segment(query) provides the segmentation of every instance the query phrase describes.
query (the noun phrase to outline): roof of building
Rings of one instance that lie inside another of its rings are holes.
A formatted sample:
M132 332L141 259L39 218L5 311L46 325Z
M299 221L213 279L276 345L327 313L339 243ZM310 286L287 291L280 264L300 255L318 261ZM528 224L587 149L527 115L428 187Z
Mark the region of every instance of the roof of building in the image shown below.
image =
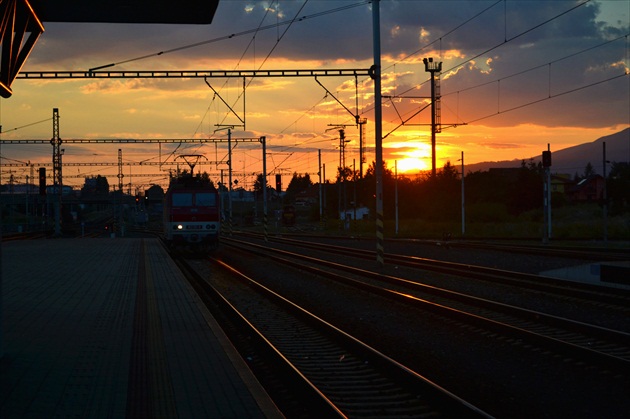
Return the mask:
M99 1L55 0L31 0L30 3L35 13L42 22L92 22L115 23L156 23L179 24L211 24L218 5L219 0L180 0L176 2L164 0L117 0Z

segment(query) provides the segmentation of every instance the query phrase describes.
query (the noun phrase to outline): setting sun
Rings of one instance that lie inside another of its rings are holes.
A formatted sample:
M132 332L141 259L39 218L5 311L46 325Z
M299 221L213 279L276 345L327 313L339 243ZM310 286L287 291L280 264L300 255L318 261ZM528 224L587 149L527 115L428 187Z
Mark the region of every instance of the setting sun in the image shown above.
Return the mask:
M410 141L394 142L387 145L389 151L386 158L389 169L394 170L395 160L397 163L398 173L415 172L429 170L431 165L431 151L430 144L415 140Z
M410 158L404 158L400 160L397 160L397 168L399 173L403 173L423 171L429 169L429 165L425 159L409 157Z

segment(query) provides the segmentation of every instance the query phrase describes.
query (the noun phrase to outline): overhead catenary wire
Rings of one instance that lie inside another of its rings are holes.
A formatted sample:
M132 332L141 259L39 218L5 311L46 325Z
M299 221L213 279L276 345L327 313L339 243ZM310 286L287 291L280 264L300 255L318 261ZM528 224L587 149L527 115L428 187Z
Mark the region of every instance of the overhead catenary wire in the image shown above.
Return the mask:
M589 3L592 0L585 0L549 18L544 21L526 29L515 35L509 38L505 35L503 41L441 72L445 73L452 71L474 60L543 26L548 24L561 17ZM467 121L463 121L464 124L469 124L498 115L513 111L526 106L530 106L548 100L571 93L575 92L628 75L627 72L618 76L614 76L601 81L595 82L576 88L554 94L549 93L548 97L537 100L495 113L473 120ZM625 37L627 39L628 33L611 40L607 40L598 45L587 48L583 50L532 68L515 73L496 80L483 83L463 89L459 89L458 92L473 89L484 85L498 82L502 79L510 78L523 73L558 62L609 44ZM401 97L428 82L428 80L400 93L396 96ZM495 2L493 5L476 14L473 18L476 18L497 4ZM421 50L433 44L443 37L441 37L428 43ZM470 22L472 18L455 27L460 28L466 23ZM416 54L410 54L404 58L407 59ZM371 110L373 108L368 108L364 112ZM448 32L450 35L454 30ZM443 94L440 96L445 96L448 94ZM402 60L397 61L399 64Z
M551 94L547 97L535 100L525 103L503 110L498 110L496 114L489 114L469 121L468 123L474 123L498 115L513 111L520 109L542 102L555 98L559 97L582 90L605 83L610 81L628 76L628 74L627 73L614 76L610 77L606 79L594 82L577 88L571 89L561 92L555 94Z
M284 26L288 26L276 42L259 68L261 68L273 52L282 38L287 32L290 27L296 22L300 22L325 16L334 13L344 11L371 3L371 1L363 1L338 7L313 14L300 16L299 15L308 1L309 0L305 0L293 19L282 21L267 25L262 25L262 21L258 27L235 33L215 38L189 44L174 48L132 58L119 61L104 65L93 67L88 71L94 71L119 65L185 50L250 34L254 34L250 43L243 54L241 60L254 40L257 33L263 31ZM179 144L169 155L169 159L179 150L182 144ZM266 16L274 2L272 2L270 6L266 8ZM240 99L241 95L238 96L234 103ZM202 121L195 131L197 133ZM202 146L194 146L198 148Z
M232 38L235 36L240 36L253 33L254 35L247 48L249 48L255 39L255 36L259 31L274 28L278 28L283 25L288 25L287 29L279 37L271 50L261 64L259 68L261 68L267 60L291 25L295 22L322 16L332 13L360 6L369 3L369 1L345 6L314 14L298 17L306 2L304 2L294 18L289 20L269 25L263 26L262 22L257 28L244 31L224 37L217 38L205 41L194 43L153 54L146 55L127 60L122 61L112 64L115 65L125 63L164 54L204 45L209 43ZM442 36L443 37L448 35L472 21L488 10L492 8L502 0L499 0L493 4L457 26ZM273 1L266 10L265 17L274 3ZM242 95L241 93L234 103L238 101ZM241 58L245 57L246 49ZM415 55L415 53L409 55L405 58ZM430 45L436 42L437 40L429 44ZM170 155L172 156L177 149Z
M278 0L273 0L269 6L265 8L265 13L262 18L258 27L254 30L253 35L244 50L236 64L233 68L235 69L239 67L251 46L253 45L257 35L260 31L263 23L270 11L272 6ZM227 84L230 79L226 79L223 84L219 90L220 92ZM219 125L223 125L228 115L225 115L222 121L219 122ZM235 102L233 102L232 107L238 101L241 96L239 95ZM213 96L213 103L216 97L216 92Z
M312 112L315 108L321 104L321 102L327 98L328 94L325 94L322 98L313 105L306 111L286 127L280 131L280 135L281 134L287 131L290 127L294 125L307 115ZM277 146L280 148L280 152L284 152L295 149L299 149L301 145L307 144L312 144L317 143L317 141L313 142L312 138L296 144L284 146ZM287 157L279 164L274 166L269 172L271 173L278 169L281 164L289 158ZM325 139L319 141L321 142L329 142L330 138ZM313 138L317 138L322 135L320 134ZM272 146L268 146L271 148Z
M3 129L1 124L0 129L1 133L6 133L19 130L33 126L46 122L48 122L52 120L52 118L48 118L43 120L42 120L23 125L16 127L15 127L8 129Z
M169 49L119 61L91 68L89 71L94 71L119 65L142 60L154 57L181 51L201 46L234 38L254 33L265 30L273 29L280 26L292 25L295 22L301 22L339 12L372 3L369 1L362 1L360 2L351 4L324 11L303 16L295 16L293 19L275 23L226 35Z
M501 77L454 91L440 94L442 98L472 90L485 86L497 83L546 67L550 69L552 65L605 46L623 39L627 40L630 34L625 34L613 39L607 40L601 43L570 54L554 60L541 64ZM575 92L619 78L628 74L626 69L625 73L613 76L606 79L584 85L583 86L554 94L551 94L551 80L549 80L549 93L547 97L533 101L478 118L464 122L464 124L469 124L501 114L502 114L551 99ZM449 127L442 127L444 129Z
M296 17L289 21L288 25L282 35L277 38L273 46L266 56L262 63L258 66L258 70L262 69L262 68L269 58L282 39L288 31L292 25L297 19L297 15L301 12L308 2L308 0L305 0L302 5L297 12ZM244 86L243 90L234 101L232 107L242 97L243 93L249 86L253 81L251 78L248 83ZM269 6L265 15L266 16L269 9ZM254 32L256 33L260 30L258 29Z
M254 32L252 39L241 56L237 64L237 68L239 66L249 48L253 43L255 39L256 35L260 30L265 19L274 3L273 1L267 8L266 6L265 14L262 19L260 24ZM274 45L258 68L260 70L266 62L273 52L281 40L288 31L292 24L296 19L295 17L293 20L289 21L290 22L285 30L282 35L278 36ZM232 107L239 101L247 87L251 84L253 80L250 80L247 84L243 86L243 92L239 94L233 103ZM302 5L297 12L296 16L302 11L306 4L307 4L308 0L305 0ZM227 117L225 114L223 121L224 122ZM227 83L227 79L224 85Z
M394 66L405 61L418 54L435 43L440 42L444 38L455 32L493 8L498 4L506 0L497 0L496 2L482 10L477 13L463 22L453 28L432 41L426 44L419 49L394 62L393 64L385 68L386 69L392 68Z
M602 82L598 82L579 88L573 89L569 91L559 94L549 95L549 99L560 96L564 94L568 94L572 92L580 90L583 88L587 88ZM468 123L473 123L482 119L488 118L492 116L498 115L499 113L495 114L493 114L474 120L468 121ZM543 100L539 100L535 101L530 104L521 105L521 106L513 108L513 109L517 109L524 106L528 106L532 104L538 103L543 101ZM511 111L512 109L502 110L500 113L505 113ZM521 72L502 78L503 79L514 76L522 72ZM507 35L505 35L505 42L509 42ZM491 7L495 6L495 5L501 1L493 3ZM460 91L475 88L473 87L469 87L467 88ZM305 143L312 144L308 139ZM462 24L458 25L458 28L463 26L463 22ZM278 26L275 27L278 29L280 24L276 23ZM470 21L475 18L471 18L467 20ZM449 94L442 94L443 97ZM442 39L445 35L444 35L438 39ZM507 33L507 29L505 29L505 34ZM505 28L507 28L507 24L506 22ZM525 72L530 70L522 70ZM531 27L530 30L534 30ZM455 28L451 32L456 30ZM486 82L489 83L494 83L492 82ZM513 37L509 39L514 39ZM321 141L326 141L325 139ZM583 2L582 4L587 3ZM293 147L289 146L288 148ZM462 65L462 63L459 64ZM610 80L612 79L607 79ZM604 82L606 81L601 81Z
M476 59L508 43L512 42L529 33L556 20L565 15L589 3L592 0L585 0L576 5L558 14L515 35L510 38L504 37L503 41L481 52L466 59L461 62L446 69L442 70L442 73L447 73L475 60ZM401 96L417 88L417 85L399 94ZM452 34L452 31L448 32Z

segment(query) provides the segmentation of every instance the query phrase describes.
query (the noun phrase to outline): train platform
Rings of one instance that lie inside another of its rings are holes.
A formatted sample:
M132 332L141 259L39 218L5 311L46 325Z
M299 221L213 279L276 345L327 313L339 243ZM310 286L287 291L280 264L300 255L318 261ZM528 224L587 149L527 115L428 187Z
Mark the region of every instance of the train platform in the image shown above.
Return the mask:
M551 270L540 272L541 275L568 281L584 283L610 288L614 288L630 290L630 261L611 262L609 261L581 265Z
M149 238L49 239L9 242L2 245L1 307L2 315L0 366L0 418L78 417L83 418L255 418L282 417L209 313L202 305L158 240Z

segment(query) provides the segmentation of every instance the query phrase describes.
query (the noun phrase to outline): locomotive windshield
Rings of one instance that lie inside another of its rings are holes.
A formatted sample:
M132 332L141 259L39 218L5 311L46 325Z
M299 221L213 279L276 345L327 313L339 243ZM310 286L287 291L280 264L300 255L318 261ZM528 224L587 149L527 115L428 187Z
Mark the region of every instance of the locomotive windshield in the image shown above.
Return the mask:
M215 193L198 192L193 194L189 192L184 192L180 193L172 193L172 207L182 207L205 206L217 206L217 198Z
M196 205L199 206L215 206L216 204L216 194L212 193L196 193L195 196Z
M175 207L191 207L193 204L193 197L192 193L173 193L172 196L172 205Z

